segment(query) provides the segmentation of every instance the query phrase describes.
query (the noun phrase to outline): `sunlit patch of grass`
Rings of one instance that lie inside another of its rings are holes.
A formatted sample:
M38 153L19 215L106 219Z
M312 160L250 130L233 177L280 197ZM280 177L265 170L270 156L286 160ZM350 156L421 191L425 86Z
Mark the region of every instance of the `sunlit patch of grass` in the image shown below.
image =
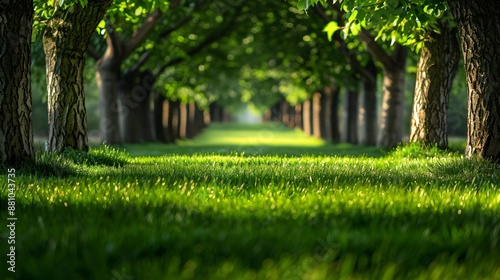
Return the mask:
M203 152L204 143L174 146L164 155L133 157L121 151L107 148L88 154L42 154L39 161L53 168L38 176L24 170L18 170L16 198L18 224L16 228L17 248L20 261L19 274L26 278L61 279L116 279L131 277L138 279L291 279L437 279L448 278L471 279L495 279L500 273L500 171L497 165L483 161L469 160L454 152L427 149L412 145L387 152L375 148L365 149L363 154L347 155L356 148L349 145L300 148L299 140L294 145L297 155L284 153L277 147L268 154L237 151L232 145L226 153ZM55 170L68 165L70 172L60 177ZM0 185L1 201L6 201L7 190L5 185ZM7 217L4 202L0 213L3 220ZM145 149L150 153L156 144L147 144ZM197 154L190 154L186 146L197 149ZM0 277L12 276L3 270ZM223 125L217 129L229 133ZM284 134L296 132L283 129Z

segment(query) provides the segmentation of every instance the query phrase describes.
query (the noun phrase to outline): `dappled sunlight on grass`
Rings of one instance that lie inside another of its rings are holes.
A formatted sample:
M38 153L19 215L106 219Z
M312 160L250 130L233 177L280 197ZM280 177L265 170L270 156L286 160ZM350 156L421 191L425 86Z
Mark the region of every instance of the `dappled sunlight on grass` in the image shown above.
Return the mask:
M226 155L237 154L243 154L247 156L262 156L269 155L292 156L312 155L347 156L380 156L384 153L381 149L373 147L366 147L348 144L330 144L320 139L305 135L302 131L287 128L281 125L275 123L257 124L221 124L215 123L194 139L190 140L179 140L176 145L168 145L160 143L151 143L136 145L125 145L122 147L133 156L156 156L165 155L220 154Z
M272 134L276 142L256 145L252 142L273 123L261 126L214 125L197 138L172 145L153 143L116 148L105 146L94 148L88 153L38 154L36 163L16 172L16 204L19 209L19 255L24 257L19 269L24 278L63 279L114 279L126 275L140 279L416 279L495 279L500 273L500 167L485 161L470 160L455 151L444 151L412 144L389 151L346 144L332 145L305 135L298 131L277 127ZM0 186L1 200L6 201L8 193L5 184ZM3 207L0 217L5 220L7 214ZM5 270L0 272L0 279L4 278Z
M277 124L271 123L265 124L246 125L242 124L213 124L209 130L194 139L190 141L181 141L179 146L208 146L215 145L254 146L262 145L267 146L295 146L316 147L325 145L324 141L313 137L305 135L302 131L289 129Z

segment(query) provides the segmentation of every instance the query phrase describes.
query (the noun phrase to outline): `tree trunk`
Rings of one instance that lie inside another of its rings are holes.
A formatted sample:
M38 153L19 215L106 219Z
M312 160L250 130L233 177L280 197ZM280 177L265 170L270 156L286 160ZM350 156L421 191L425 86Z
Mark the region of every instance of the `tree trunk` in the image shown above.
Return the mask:
M68 148L86 151L88 150L88 143L84 89L83 88L83 73L85 62L85 57L90 37L112 1L108 0L89 1L83 8L80 4L75 4L67 9L57 8L52 18L47 24L43 37L44 50L46 57L47 82L49 115L49 150L59 152Z
M31 39L33 16L33 0L23 1L18 0L0 4L0 57L0 154L1 158L0 162L15 165L34 158L32 118L31 81Z
M405 82L407 50L406 48L397 44L391 58L394 64L384 66L383 91L383 95L381 119L381 132L379 136L378 146L389 148L396 147L402 140L403 119L404 99L404 90Z
M282 119L282 123L286 126L288 127L290 123L290 113L289 115L290 108L290 104L285 100L281 102L280 110L281 110Z
M345 129L346 137L346 142L353 144L358 144L358 116L359 118L358 111L358 99L359 101L358 94L358 90L348 89L346 93L346 110L347 114L346 123L346 131Z
M202 132L202 131L205 127L204 118L204 113L196 104L195 109L195 119L196 135L197 135Z
M125 143L140 143L151 140L150 96L152 88L153 77L147 72L126 72L121 79L119 84L120 106L120 125L122 129L122 138Z
M320 139L324 133L324 132L321 131L321 121L322 123L321 114L322 110L321 105L322 94L319 91L314 93L312 101L312 110L311 108L312 114L312 129L314 137Z
M188 108L187 104L183 103L181 103L179 107L179 112L178 110L179 115L178 122L178 135L179 139L183 140L187 138L186 137L187 133L186 133L188 121Z
M329 87L331 94L331 107L330 112L331 110L330 120L331 126L332 142L340 142L341 136L340 132L339 119L339 115L338 110L339 106L340 88L336 85L332 85L334 86Z
M366 66L364 66L365 73L366 73L370 76L362 76L362 79L361 79L363 91L362 98L362 108L360 111L360 119L363 124L362 131L361 144L369 146L375 146L377 143L378 119L377 108L377 75L378 71L376 66L371 57Z
M308 99L307 99L303 102L302 107L302 116L303 126L303 130L306 135L311 135L312 131L311 126L311 101Z
M106 58L106 53L105 56L98 61L96 68L96 78L98 87L99 99L100 129L100 137L102 142L106 142L108 144L118 144L122 143L120 124L120 115L119 117L120 103L118 93L119 68L120 64L113 63L112 60Z
M168 134L170 137L170 142L174 144L176 140L179 139L179 135L180 109L180 102L178 101L168 101L168 123L167 128Z
M222 122L223 116L223 110L221 106L220 106L215 102L214 102L209 105L210 117L210 121L213 122Z
M154 103L154 127L155 133L157 140L161 142L168 143L167 139L166 138L167 134L166 131L166 127L168 120L165 116L168 116L168 108L167 106L167 111L164 111L164 103L166 102L165 98L163 94L159 92L155 92Z
M331 124L332 118L332 91L330 87L326 86L325 85L323 92L324 92L321 104L322 108L322 112L321 116L322 120L322 125L323 137L326 141L331 142L332 140L332 122Z
M196 104L193 102L189 102L191 103L186 104L187 113L186 128L186 139L190 139L194 138L197 133L196 129L195 120L196 108L195 110Z
M299 103L298 102L295 106L295 119L294 117L295 124L295 128L297 128L301 130L303 130L303 123L302 110L303 104Z
M420 142L426 145L431 145L435 144L442 148L447 148L448 144L447 125L447 114L448 102L453 80L455 76L459 60L459 49L455 29L450 29L449 25L442 22L439 25L441 33L432 32L428 32L425 38L418 65L411 124L410 142Z
M500 50L500 24L500 1L489 1L447 0L448 4L458 26L468 84L468 138L465 152L467 157L476 157L489 159L495 162L500 162Z

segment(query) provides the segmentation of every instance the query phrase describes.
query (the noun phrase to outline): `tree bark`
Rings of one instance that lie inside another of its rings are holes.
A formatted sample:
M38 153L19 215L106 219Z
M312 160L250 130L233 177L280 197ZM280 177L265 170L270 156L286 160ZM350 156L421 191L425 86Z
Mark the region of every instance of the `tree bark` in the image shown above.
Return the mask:
M404 100L405 68L395 68L397 69L384 70L383 89L383 95L381 119L381 132L379 137L378 146L389 148L396 147L402 140L403 118Z
M120 111L119 109L121 96L118 92L122 62L145 40L156 24L162 14L161 10L156 9L145 18L142 25L134 31L128 40L122 41L113 27L111 23L107 20L106 29L107 33L106 42L106 50L104 54L96 63L96 77L99 93L99 103L101 140L111 144L117 144L122 142L121 136L123 135L120 125ZM143 55L134 67L133 72L137 72L138 68L146 61L149 55ZM150 129L144 137L147 140L152 140L153 136ZM151 121L149 117L147 121Z
M387 53L385 49L375 41L375 39L368 31L363 29L358 35L359 39L365 43L370 53L376 59L382 64L384 77L383 82L383 96L381 118L381 130L378 141L378 146L388 148L392 148L398 145L402 140L404 97L404 92L406 65L408 50L396 42L394 49L391 54Z
M281 102L281 104L280 109L282 117L282 123L286 126L288 127L290 123L290 112L289 114L290 108L290 104L285 100Z
M120 64L113 63L111 59L107 59L107 51L104 56L96 63L96 79L98 87L99 99L100 129L100 135L101 141L111 144L122 144L120 124L120 116L119 112L120 108L120 102L118 96L118 87Z
M353 144L358 144L358 107L359 109L358 102L359 98L358 97L358 91L353 89L348 89L346 93L346 110L347 114L346 123L346 128L345 132L346 134L346 142Z
M303 123L302 110L303 104L299 103L298 102L295 106L295 119L294 117L295 124L295 128L297 128L301 130L303 130Z
M331 124L332 118L332 91L330 87L326 86L325 86L323 90L323 97L321 101L322 110L321 114L322 124L323 137L326 141L331 142L332 140L332 122Z
M178 121L178 138L182 140L186 139L186 135L188 120L188 108L187 104L183 103L182 102L179 106L179 110L178 112L179 116Z
M31 40L33 16L33 0L22 1L18 0L0 4L0 49L0 162L15 165L34 158L32 118L31 79Z
M125 143L140 143L152 140L150 97L154 81L152 74L148 71L141 72L127 71L123 76L119 83L120 107L120 126L122 129L122 138Z
M186 137L187 139L191 139L195 137L197 133L197 131L195 119L196 109L196 104L193 102L189 102L191 103L186 104L187 113L186 128Z
M448 24L442 22L439 24L440 30L440 34L431 31L427 33L421 52L416 80L413 109L412 114L410 140L412 142L420 142L426 145L436 145L442 148L447 148L448 144L447 121L447 114L448 102L453 80L455 76L459 60L459 49L456 34L456 29L451 29Z
M175 143L176 140L179 139L179 134L180 112L180 101L176 100L177 101L168 101L169 108L168 113L168 124L167 129L168 133L171 137L170 139L171 143Z
M112 0L89 1L85 7L75 4L67 9L57 7L52 18L47 24L43 37L43 44L46 57L47 82L49 115L49 139L48 146L49 150L59 152L69 148L84 151L88 151L88 141L84 90L83 85L83 73L85 62L85 56L91 34L95 31L97 25L103 17Z
M308 99L307 99L303 102L302 107L302 116L303 130L306 135L312 135L311 120L311 101Z
M378 121L377 106L377 76L378 70L373 60L370 58L364 69L368 76L364 75L361 80L363 89L362 100L362 107L360 111L360 118L363 124L362 131L363 132L361 144L368 146L375 146L377 143Z
M495 162L500 162L500 51L500 24L500 2L481 0L476 1L460 0L447 0L448 4L458 26L468 85L468 138L465 152L467 157L477 157L491 160Z
M321 105L322 93L318 91L314 93L312 101L312 128L313 136L316 138L320 139L324 133L321 129L322 125L321 126L322 120L321 116L322 110Z
M155 133L157 140L161 142L168 143L166 136L167 136L166 128L168 120L166 116L168 117L168 107L164 111L164 104L166 101L164 96L161 92L156 92L154 99L154 127Z
M332 142L340 142L341 136L340 132L339 119L339 114L338 110L339 106L340 88L336 85L334 85L329 87L329 89L331 97L331 107L330 112L331 110L330 120L331 126Z

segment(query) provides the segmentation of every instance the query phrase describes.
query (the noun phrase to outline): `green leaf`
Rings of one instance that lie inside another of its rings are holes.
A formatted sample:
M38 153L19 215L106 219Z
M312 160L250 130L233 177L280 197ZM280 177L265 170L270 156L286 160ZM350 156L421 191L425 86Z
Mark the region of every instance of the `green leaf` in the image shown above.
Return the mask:
M106 23L104 19L103 20L102 19L98 25L98 28L102 29L105 28Z
M397 30L396 32L395 30L391 32L391 45L394 45L395 41L396 42L398 35Z
M348 17L348 21L352 22L353 21L355 20L358 13L358 10L356 9L354 10L353 10L351 14Z
M339 29L339 28L338 24L334 21L331 21L324 27L323 32L326 32L329 40L330 42L332 39L333 34Z
M307 10L309 7L311 3L310 0L299 0L297 4L297 8L300 10Z
M135 11L135 15L137 16L141 15L143 11L143 7L139 6L140 7L137 7Z

